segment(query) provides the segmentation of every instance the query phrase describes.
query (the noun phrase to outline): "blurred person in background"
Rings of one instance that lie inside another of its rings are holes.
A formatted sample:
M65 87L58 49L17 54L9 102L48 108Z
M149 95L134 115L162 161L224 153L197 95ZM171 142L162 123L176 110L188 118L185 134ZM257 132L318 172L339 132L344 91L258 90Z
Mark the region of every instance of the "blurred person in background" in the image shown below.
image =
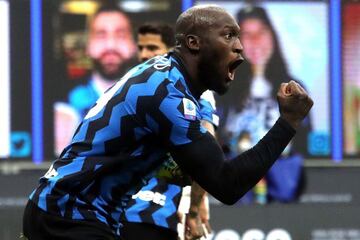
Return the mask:
M230 151L235 155L248 149L243 146L251 147L262 138L275 122L279 115L276 99L276 92L280 84L294 79L289 73L282 53L277 35L269 17L264 8L250 5L239 10L237 18L241 31L240 39L244 47L244 55L247 61L240 67L241 75L239 80L235 82L227 95L218 99L222 122L220 128L221 136ZM307 135L311 129L309 116L303 122L297 135L266 176L255 189L242 199L243 203L255 202L263 204L270 200L285 202L293 201L297 198L303 187L304 179L302 154L307 152Z
M155 22L149 22L143 24L138 28L137 33L137 43L138 49L137 58L140 63L144 62L158 55L162 55L172 50L175 45L175 37L173 29L171 25L165 23Z
M192 184L191 193L188 187L191 183L191 179L183 174L181 170L172 158L165 162L161 168L143 180L147 183L140 190L134 193L134 190L128 191L131 199L125 208L122 220L123 225L121 232L125 239L136 239L140 230L151 240L154 233L162 232L163 239L177 239L179 234L181 239L189 239L201 237L205 234L204 231L210 232L208 200L206 193L199 185L194 182ZM139 62L144 62L156 56L164 54L170 51L175 45L175 35L171 26L165 23L153 22L143 24L139 27L137 32L138 58ZM200 98L199 103L201 108L200 111L202 115L202 124L208 131L214 135L215 128L218 124L218 118L216 114L215 100L212 91L206 91ZM158 201L144 197L150 191L158 196ZM178 226L181 222L185 222L185 226ZM204 225L207 229L202 229Z
M60 102L55 104L55 153L60 154L62 149L68 144L76 128L80 121L94 104L99 97L103 93L124 75L129 68L135 64L136 45L133 36L132 28L130 20L126 14L115 4L103 4L93 16L89 24L87 45L86 50L88 57L93 61L93 69L91 73L83 79L84 83L71 90L68 95L68 103L64 103Z

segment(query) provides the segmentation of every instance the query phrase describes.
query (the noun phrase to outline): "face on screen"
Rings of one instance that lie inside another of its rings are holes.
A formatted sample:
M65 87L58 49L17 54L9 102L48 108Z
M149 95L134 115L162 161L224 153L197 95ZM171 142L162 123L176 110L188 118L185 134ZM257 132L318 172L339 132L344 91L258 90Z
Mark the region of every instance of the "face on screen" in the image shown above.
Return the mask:
M240 26L242 31L241 37L241 41L244 47L244 53L250 63L256 65L263 65L267 63L271 56L273 52L273 36L270 29L259 19L254 18L250 18L242 22Z
M132 57L136 49L132 34L131 27L129 20L124 14L114 11L109 12L103 12L97 15L91 24L90 29L87 50L88 55L95 61L95 65L101 69L97 69L106 76L107 75L111 78L112 75L116 76L124 62Z

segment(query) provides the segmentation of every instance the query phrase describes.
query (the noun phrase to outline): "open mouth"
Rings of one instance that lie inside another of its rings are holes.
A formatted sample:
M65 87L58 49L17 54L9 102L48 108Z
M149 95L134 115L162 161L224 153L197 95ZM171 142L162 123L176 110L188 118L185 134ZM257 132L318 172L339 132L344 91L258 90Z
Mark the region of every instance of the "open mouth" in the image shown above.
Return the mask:
M241 58L237 58L237 59L233 61L229 64L228 71L228 78L232 81L234 80L235 76L235 71L238 66L243 62L243 59Z

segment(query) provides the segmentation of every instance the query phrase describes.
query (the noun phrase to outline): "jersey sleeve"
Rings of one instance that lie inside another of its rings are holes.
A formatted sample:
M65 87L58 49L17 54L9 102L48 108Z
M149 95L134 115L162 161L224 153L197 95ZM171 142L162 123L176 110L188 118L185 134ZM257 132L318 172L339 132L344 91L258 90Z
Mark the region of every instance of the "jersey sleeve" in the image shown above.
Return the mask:
M201 126L201 120L200 107L197 101L189 95L184 94L180 91L171 83L164 81L164 83L159 85L154 96L153 100L146 104L149 104L148 108L151 109L146 117L146 126L154 133L159 136L162 141L169 147L181 145L189 143L198 139L206 133L206 129Z
M214 127L218 127L219 125L219 116L217 115L216 108L216 104L213 92L209 90L206 90L201 96L199 100L200 109L200 113L203 121L204 120L210 122Z
M228 204L234 204L262 178L263 178L272 165L280 155L294 135L296 131L283 119L279 118L275 124L263 138L252 148L231 159L226 159L220 146L212 135L208 133L203 137L197 141L190 144L182 145L173 149L170 153L174 160L179 164L180 168L208 192L223 203Z

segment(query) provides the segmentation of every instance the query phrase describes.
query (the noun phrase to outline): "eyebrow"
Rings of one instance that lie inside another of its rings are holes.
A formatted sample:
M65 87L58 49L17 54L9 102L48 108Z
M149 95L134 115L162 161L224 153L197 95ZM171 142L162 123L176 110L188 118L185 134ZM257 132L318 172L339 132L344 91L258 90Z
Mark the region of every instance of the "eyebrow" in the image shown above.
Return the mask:
M155 44L142 44L138 43L138 47L149 48L160 48L160 46Z
M238 25L237 27L232 25L225 25L223 29L228 29L238 32L240 32L240 28Z
M225 25L224 28L236 29L237 30L241 28L237 25Z

